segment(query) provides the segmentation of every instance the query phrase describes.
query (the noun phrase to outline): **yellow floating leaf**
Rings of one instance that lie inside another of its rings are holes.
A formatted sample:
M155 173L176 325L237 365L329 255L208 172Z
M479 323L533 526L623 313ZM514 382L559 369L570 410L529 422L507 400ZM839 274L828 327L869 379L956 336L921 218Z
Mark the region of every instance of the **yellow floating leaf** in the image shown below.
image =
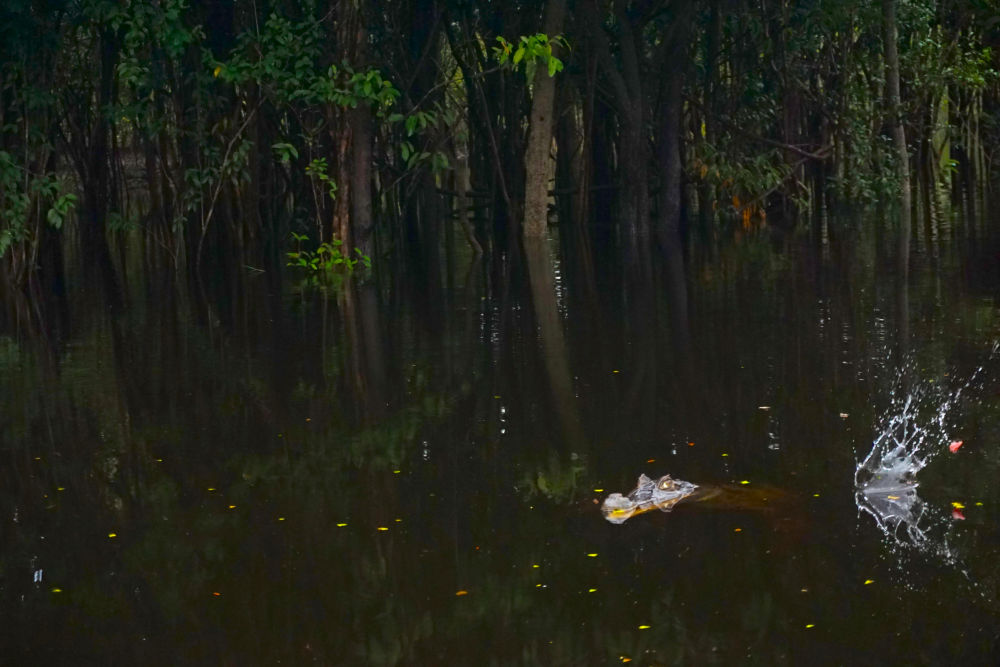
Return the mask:
M397 518L393 520L398 523L404 521L400 518Z
M984 505L983 504L982 502L976 502L975 505L980 507Z
M722 453L721 456L723 457L727 457L729 456L728 453Z
M61 491L60 492L65 490L65 487L57 487L57 491Z
M541 566L538 564L532 564L532 568L538 568Z
M541 583L538 583L534 586L538 588L542 587L542 584Z
M612 370L613 375L614 374L616 374L620 373L620 371L616 369L614 370Z
M337 523L336 526L339 527L345 527L349 524L345 523Z
M864 581L864 585L869 585L875 582L874 581L873 579L867 579Z
M278 521L285 521L285 517L278 517Z
M597 591L599 589L594 588L590 588L589 590L588 588L588 593L592 593Z
M742 485L746 485L750 484L749 480L741 480L740 483Z
M493 398L495 399L499 399L502 397L499 395L494 395Z
M592 557L593 558L598 556L598 554L596 553L590 553L586 554L588 557Z
M630 658L622 656L621 659L623 663L631 662L633 660Z
M887 495L887 498L891 500L897 500L901 497L894 495Z
M596 493L600 493L604 491L604 489L602 488L595 488L593 491Z
M396 474L400 474L401 472L401 470L393 470L393 473Z
M951 502L951 506L956 509L963 509L966 507L960 502Z
M221 66L217 66L213 71L213 77L218 77L221 71Z
M376 528L379 531L388 531L389 529L388 527L380 526Z
M116 538L117 536L117 534L113 532L112 532L108 534L109 539L110 538Z
M813 497L817 498L821 496L820 495L819 493L815 493L814 495L813 493Z
M52 588L51 591L53 593L61 593L63 589L59 588Z
M468 595L468 591L466 590L460 590L455 593L456 596L463 596Z
M228 508L231 509L235 509L236 507L236 505L229 505Z
M808 629L815 627L815 624L807 624L805 627Z
M639 625L638 628L639 629L641 630L650 629L651 626L647 625Z
M742 528L736 528L735 527L734 532L741 532L742 530Z
M216 491L216 489L215 487L209 487L206 489L208 492L212 492Z

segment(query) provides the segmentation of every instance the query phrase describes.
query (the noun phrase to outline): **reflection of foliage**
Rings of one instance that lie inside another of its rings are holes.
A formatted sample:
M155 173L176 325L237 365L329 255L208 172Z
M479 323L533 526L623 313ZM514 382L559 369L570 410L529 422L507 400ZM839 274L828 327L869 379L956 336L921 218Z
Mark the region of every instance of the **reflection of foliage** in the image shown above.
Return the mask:
M580 478L587 469L585 461L580 455L572 452L569 456L569 461L564 461L562 457L551 451L547 463L527 473L522 478L521 487L527 500L539 496L545 497L560 504L566 504L576 499Z

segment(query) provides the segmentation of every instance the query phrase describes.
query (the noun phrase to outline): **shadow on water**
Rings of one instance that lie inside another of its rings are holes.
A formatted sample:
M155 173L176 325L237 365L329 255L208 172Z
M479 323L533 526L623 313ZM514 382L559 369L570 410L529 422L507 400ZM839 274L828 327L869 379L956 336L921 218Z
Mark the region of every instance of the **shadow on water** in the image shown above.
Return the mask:
M883 664L990 661L997 656L1000 526L1000 370L990 352L1000 329L995 300L1000 276L978 268L985 259L959 242L941 245L934 263L915 253L903 312L890 252L846 220L829 245L753 234L713 245L711 262L694 259L683 275L654 262L646 280L625 282L616 266L560 262L549 245L469 262L467 278L417 301L368 284L336 296L277 292L260 276L223 290L237 303L216 308L227 316L200 321L166 288L113 314L81 292L70 299L68 336L56 346L12 326L0 340L0 588L4 654L23 664L618 664ZM612 526L601 515L602 498L631 488L642 471L718 490ZM894 354L902 317L908 320L909 386L901 391ZM920 470L920 497L913 477L931 452L961 438L966 445Z

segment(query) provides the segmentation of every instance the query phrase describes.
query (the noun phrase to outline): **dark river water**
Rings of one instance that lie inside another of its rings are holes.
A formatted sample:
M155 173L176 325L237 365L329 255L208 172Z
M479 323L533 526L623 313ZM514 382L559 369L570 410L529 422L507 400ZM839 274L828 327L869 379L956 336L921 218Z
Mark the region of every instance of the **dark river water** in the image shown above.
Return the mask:
M894 241L876 218L832 220L823 241L765 233L694 245L684 285L655 265L650 280L624 280L616 262L552 259L583 255L570 238L488 266L456 258L456 278L432 289L414 278L387 278L340 301L271 287L267 275L250 269L207 318L187 316L197 308L158 293L152 280L116 315L80 286L71 295L69 336L55 348L11 330L0 341L0 663L26 665L328 664L333 665L816 665L997 664L1000 659L1000 394L999 245L972 223L916 236L906 284L900 281ZM632 491L641 473L689 481L712 492L612 525L600 512L605 496ZM856 489L856 469L876 445L881 459L896 441L917 482L873 496Z

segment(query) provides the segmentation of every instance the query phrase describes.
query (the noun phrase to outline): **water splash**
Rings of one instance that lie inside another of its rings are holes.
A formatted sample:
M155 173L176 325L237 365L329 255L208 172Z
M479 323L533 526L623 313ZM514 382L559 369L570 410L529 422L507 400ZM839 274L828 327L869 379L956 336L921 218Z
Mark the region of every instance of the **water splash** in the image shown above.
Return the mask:
M949 512L927 505L918 494L917 474L951 443L950 416L963 394L975 381L985 366L979 366L963 384L953 390L936 383L925 383L909 390L893 392L901 399L895 399L880 420L879 433L866 457L857 464L855 475L855 499L859 512L870 515L881 532L894 544L901 547L911 547L941 559L950 564L958 564L959 557L950 542L954 522ZM994 345L990 358L996 354L999 345Z

